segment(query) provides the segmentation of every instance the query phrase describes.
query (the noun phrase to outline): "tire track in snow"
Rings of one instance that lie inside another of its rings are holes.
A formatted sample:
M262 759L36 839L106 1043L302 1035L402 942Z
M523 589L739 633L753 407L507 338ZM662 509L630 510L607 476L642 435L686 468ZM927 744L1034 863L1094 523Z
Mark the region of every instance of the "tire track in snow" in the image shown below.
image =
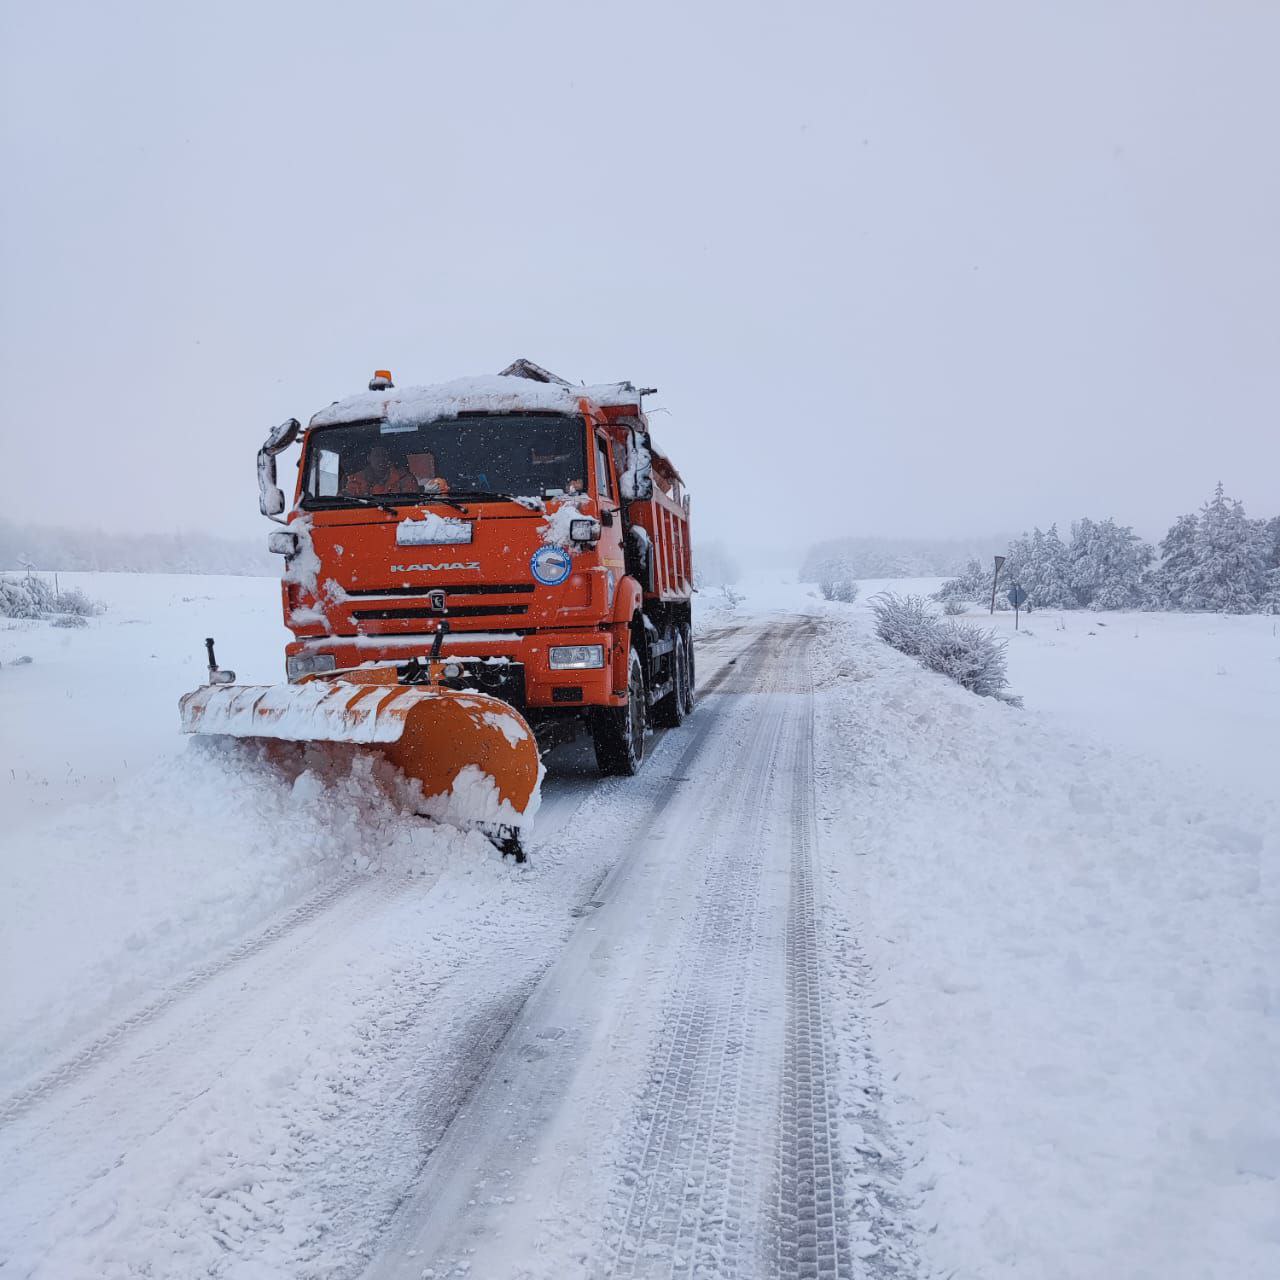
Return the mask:
M812 689L806 656L815 623L799 624L753 693L762 699L738 784L721 801L722 828L707 833L708 875L699 903L700 920L680 964L681 973L625 1166L626 1197L609 1270L615 1276L757 1275L835 1278L851 1274L851 1257L843 1220L842 1176L833 1087L826 1063L831 1033L824 1012L813 859Z
M539 1134L563 1102L565 1086L586 1053L589 1035L574 1004L584 975L612 969L610 935L594 910L574 933L556 965L544 974L515 1018L511 1029L439 1146L433 1150L416 1186L405 1196L397 1223L382 1233L382 1247L365 1277L418 1277L433 1259L440 1275L470 1270L475 1241L484 1240L491 1230L485 1216L501 1202L515 1169L524 1166ZM739 709L718 700L701 705L688 725L693 734L679 736L679 753L668 784L652 798L647 816L627 825L638 833L604 881L591 895L593 908L636 910L638 904L625 890L644 886L647 851L663 837L671 810L699 812L698 829L714 825L717 815L680 785L706 748L708 738L742 715ZM747 642L698 688L699 698L708 698L731 682L749 688L757 670L770 671L785 640L771 631L762 634L754 630Z
M779 1002L768 988L770 944L778 941L770 919L776 902L760 900L766 853L762 831L786 721L785 710L768 700L780 681L778 646L773 642L770 662L750 692L765 699L742 751L747 766L690 842L706 849L709 865L699 898L697 926L681 957L676 993L665 1016L662 1037L625 1165L630 1194L623 1210L610 1273L617 1276L754 1275L766 1244L753 1210L766 1196L766 1154L758 1136L771 1129L770 1078L778 1067L767 1026L769 1008ZM720 831L723 814L734 818Z
M783 767L794 780L791 807L791 878L786 930L787 1027L785 1040L778 1177L778 1249L773 1274L779 1277L815 1277L832 1280L853 1274L850 1248L843 1218L844 1195L834 1074L827 1069L832 1033L824 1006L819 917L814 860L816 833L813 756L814 718L807 652L802 658L807 693L801 727Z
M195 969L151 1001L126 1016L0 1102L0 1128L5 1127L57 1091L69 1085L128 1044L133 1035L157 1020L174 1006L232 968L256 956L323 915L370 877L364 873L350 872L313 892L307 899L225 953Z

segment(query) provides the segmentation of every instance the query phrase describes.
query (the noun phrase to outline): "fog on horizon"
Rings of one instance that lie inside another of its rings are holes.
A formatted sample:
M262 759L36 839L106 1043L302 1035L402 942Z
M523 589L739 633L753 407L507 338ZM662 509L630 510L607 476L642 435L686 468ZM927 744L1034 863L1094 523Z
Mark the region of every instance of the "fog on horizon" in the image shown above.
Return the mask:
M1 5L0 411L9 519L126 531L198 528L235 537L259 533L253 455L270 425L363 389L374 367L390 367L400 386L496 370L524 355L574 380L656 383L654 434L687 476L699 535L766 552L840 534L967 536L1111 514L1153 538L1221 481L1257 516L1279 511L1280 171L1274 147L1280 8L1246 3L1012 4L645 5L319 6L19 5Z

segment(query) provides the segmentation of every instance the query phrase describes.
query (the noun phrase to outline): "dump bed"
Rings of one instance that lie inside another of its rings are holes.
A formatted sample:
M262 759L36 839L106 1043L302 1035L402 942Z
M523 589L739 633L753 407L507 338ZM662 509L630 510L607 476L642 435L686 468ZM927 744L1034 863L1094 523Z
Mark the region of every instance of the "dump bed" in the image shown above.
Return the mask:
M646 596L668 602L688 601L692 592L692 552L690 540L689 505L680 477L668 460L652 449L653 494L649 500L633 500L628 505L628 515L634 527L644 530L650 542L653 569Z

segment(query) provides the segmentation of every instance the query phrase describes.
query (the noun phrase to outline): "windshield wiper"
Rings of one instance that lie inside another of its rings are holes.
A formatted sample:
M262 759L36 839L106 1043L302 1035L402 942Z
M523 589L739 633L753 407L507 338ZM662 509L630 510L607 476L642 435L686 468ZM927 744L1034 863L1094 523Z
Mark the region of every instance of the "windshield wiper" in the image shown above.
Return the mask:
M429 505L433 503L438 503L452 507L467 515L467 509L456 497L448 494L424 492L416 496L416 505Z
M476 489L455 489L450 491L455 495L474 500L495 500L512 502L530 509L530 504L542 500L528 496L520 496L488 490Z
M396 514L396 508L393 504L361 495L349 494L314 496L305 499L305 505L310 506L321 505L330 506L347 504L351 503L367 507L377 508L392 514Z
M377 499L363 495L343 494L320 497L313 497L306 500L308 505L323 504L327 505L353 503L363 506L376 508L395 515L405 506L419 506L440 503L450 506L466 515L466 508L459 502L446 495L423 493L396 495L394 502L389 495Z

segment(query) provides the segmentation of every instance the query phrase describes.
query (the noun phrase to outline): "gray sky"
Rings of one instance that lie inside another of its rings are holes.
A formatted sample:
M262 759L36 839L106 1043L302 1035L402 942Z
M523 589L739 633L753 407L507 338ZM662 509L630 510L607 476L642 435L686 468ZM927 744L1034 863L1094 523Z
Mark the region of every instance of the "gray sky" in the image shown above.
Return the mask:
M1219 478L1258 515L1280 510L1280 153L1279 5L1272 2L683 4L80 5L3 0L0 54L3 202L0 225L0 437L9 517L132 530L199 527L236 536L266 529L256 511L253 456L268 426L363 388L374 366L391 367L400 385L495 370L522 354L577 380L631 379L661 388L655 433L690 481L700 533L758 546L846 533L963 534L1110 513L1158 536L1173 515L1199 504Z

